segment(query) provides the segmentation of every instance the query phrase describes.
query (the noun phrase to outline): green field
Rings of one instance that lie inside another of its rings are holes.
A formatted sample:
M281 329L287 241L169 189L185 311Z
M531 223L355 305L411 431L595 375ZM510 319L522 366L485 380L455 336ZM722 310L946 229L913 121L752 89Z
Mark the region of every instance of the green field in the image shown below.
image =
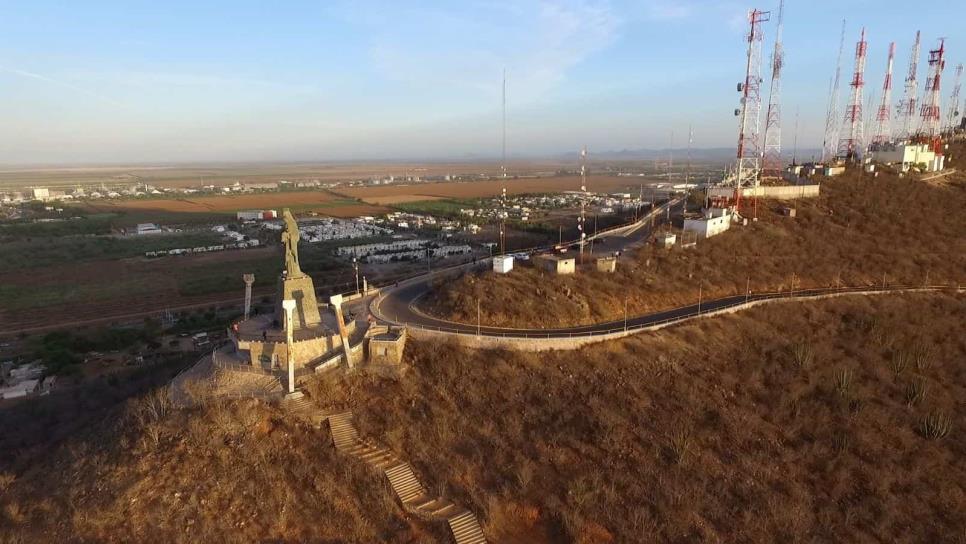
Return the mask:
M143 256L145 252L197 246L218 244L222 243L220 234L212 232L200 232L166 235L121 237L103 236L73 236L34 238L22 236L0 238L0 273L75 262Z

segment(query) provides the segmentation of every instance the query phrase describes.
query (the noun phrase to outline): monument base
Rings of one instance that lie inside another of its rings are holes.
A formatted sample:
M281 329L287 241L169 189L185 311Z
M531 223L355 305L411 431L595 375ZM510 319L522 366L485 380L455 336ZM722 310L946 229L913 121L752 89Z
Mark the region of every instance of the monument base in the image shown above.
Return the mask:
M276 317L280 323L284 324L285 314L282 308L282 301L288 299L296 301L296 307L293 313L293 330L318 326L322 322L314 289L313 279L306 274L300 277L288 278L283 275L279 281L278 297L276 301Z

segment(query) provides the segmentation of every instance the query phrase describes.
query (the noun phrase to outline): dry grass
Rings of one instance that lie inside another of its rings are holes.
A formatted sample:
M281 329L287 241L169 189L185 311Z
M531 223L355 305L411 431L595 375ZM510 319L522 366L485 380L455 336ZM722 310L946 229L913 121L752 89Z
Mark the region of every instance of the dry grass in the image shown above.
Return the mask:
M837 299L793 305L770 305L730 316L570 352L532 354L497 351L466 351L452 345L412 341L405 356L413 370L398 382L363 374L316 386L329 406L353 406L362 433L378 437L412 462L431 488L443 488L486 517L488 534L513 542L907 542L962 542L966 528L966 474L962 403L966 395L966 340L962 333L966 309L965 299L948 295L910 295ZM915 377L928 394L909 404L906 378L897 380L889 365L894 350L872 339L867 331L870 321L897 345L930 345L934 363ZM795 360L796 346L809 345Z
M426 528L402 517L379 476L336 454L327 435L295 423L292 417L257 401L220 402L189 410L172 410L165 393L153 393L133 401L111 422L36 459L16 478L2 472L0 483L5 489L0 496L0 542L76 541L81 542L435 542L440 535L438 528Z
M556 277L528 266L519 265L508 275L470 274L441 286L423 304L427 312L455 321L476 322L479 300L484 326L551 327L622 319L625 300L631 316L696 302L701 291L705 299L745 293L748 286L754 292L843 285L966 283L966 251L966 182L939 187L911 179L885 175L874 179L851 174L825 182L820 198L796 201L797 218L785 218L778 213L779 203L766 202L760 208L761 221L700 243L694 251L662 250L650 247L620 261L616 274L604 274L588 269L573 276Z

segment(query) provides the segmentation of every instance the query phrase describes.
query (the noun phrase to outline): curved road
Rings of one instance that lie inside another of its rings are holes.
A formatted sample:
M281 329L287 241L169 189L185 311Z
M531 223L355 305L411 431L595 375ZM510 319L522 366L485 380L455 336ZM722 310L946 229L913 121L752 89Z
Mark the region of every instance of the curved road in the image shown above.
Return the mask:
M720 310L739 307L749 302L790 298L811 298L839 294L881 292L927 291L951 290L951 286L932 286L854 287L803 289L792 292L755 293L747 295L737 295L706 301L655 313L598 323L571 327L525 329L504 327L478 326L474 324L454 322L427 315L415 308L415 303L430 290L428 278L395 288L373 300L370 308L376 317L396 324L450 332L487 336L516 337L561 338L610 333L643 328L676 321Z

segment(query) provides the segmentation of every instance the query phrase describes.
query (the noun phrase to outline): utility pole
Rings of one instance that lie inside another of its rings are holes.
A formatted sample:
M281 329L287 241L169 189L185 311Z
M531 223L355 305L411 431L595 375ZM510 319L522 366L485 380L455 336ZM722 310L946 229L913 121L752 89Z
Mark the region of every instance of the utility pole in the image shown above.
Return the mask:
M355 282L356 292L357 296L360 292L359 283L359 266L357 258L353 257L352 261L354 269L355 277Z

